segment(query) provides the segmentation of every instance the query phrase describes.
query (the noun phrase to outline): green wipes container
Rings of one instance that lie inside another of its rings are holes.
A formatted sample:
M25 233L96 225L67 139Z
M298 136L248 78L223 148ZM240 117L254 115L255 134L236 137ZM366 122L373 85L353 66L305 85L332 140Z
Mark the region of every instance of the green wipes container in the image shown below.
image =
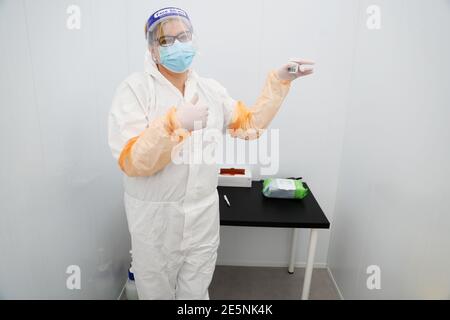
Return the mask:
M263 181L263 191L264 196L271 198L277 198L298 199L302 199L308 194L309 190L303 184L302 180L292 179L269 178Z

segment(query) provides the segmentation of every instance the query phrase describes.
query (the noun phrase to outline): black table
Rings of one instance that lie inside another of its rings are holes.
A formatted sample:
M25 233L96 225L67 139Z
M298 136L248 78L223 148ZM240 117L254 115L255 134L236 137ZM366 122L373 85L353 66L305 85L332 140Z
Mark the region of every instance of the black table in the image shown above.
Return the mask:
M285 228L293 228L291 251L288 272L292 274L294 270L295 254L297 245L298 233L298 229L303 228L311 229L302 295L302 299L308 299L309 295L317 238L317 229L330 229L330 223L317 202L311 190L307 196L302 200L294 199L282 199L266 198L262 193L262 181L253 181L251 188L235 187L218 187L220 206L220 217L221 225L234 226L268 227ZM231 205L229 207L224 199L224 195L226 195Z

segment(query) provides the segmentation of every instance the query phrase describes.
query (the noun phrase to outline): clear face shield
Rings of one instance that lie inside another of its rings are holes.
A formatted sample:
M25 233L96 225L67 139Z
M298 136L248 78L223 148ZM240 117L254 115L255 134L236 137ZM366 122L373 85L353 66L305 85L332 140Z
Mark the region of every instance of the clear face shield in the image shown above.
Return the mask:
M166 8L158 11L151 16L146 26L146 35L150 52L155 63L160 64L172 72L181 73L186 71L190 66L197 51L197 45L192 26L190 21L185 12L175 8Z

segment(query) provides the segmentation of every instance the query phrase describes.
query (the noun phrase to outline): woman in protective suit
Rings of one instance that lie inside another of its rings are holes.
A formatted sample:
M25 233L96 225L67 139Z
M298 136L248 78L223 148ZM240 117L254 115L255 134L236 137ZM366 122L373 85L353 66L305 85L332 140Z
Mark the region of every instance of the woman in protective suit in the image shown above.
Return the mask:
M124 174L124 202L132 243L134 276L140 299L209 299L208 290L215 267L219 242L219 206L217 190L217 164L192 160L198 146L193 142L207 130L215 130L221 133L227 132L236 137L246 139L258 137L276 114L288 92L292 80L312 73L312 68L300 69L300 64L311 65L308 61L295 61L269 73L261 94L254 105L250 107L230 97L225 89L215 80L200 77L190 66L196 52L193 28L186 12L178 8L170 7L159 10L150 16L145 28L148 45L148 57L144 72L131 74L119 86L115 94L109 116L109 142L112 152ZM178 155L191 161L174 161L174 155ZM199 148L205 148L208 142Z

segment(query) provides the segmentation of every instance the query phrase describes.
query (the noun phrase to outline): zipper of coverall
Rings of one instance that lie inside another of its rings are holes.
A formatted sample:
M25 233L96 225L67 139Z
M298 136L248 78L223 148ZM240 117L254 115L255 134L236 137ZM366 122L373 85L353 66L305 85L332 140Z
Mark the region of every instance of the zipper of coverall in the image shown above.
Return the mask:
M187 194L191 194L189 192L190 190L194 190L193 186L195 185L196 174L198 171L198 167L195 166L192 162L193 159L190 158L190 162L188 168L189 172L188 173L188 180L186 186L186 190L185 197L186 199ZM195 94L197 90L198 84L198 78L194 83L193 80L192 72L188 77L186 81L185 87L185 96L181 99L185 99L186 96L188 96L186 93L190 94L191 93ZM188 148L188 152L190 152L189 157L193 156L192 155L190 148ZM192 140L188 142L190 143L194 143ZM189 197L187 197L188 199L186 200L190 201ZM195 92L190 92L194 90ZM181 97L181 92L180 95Z

